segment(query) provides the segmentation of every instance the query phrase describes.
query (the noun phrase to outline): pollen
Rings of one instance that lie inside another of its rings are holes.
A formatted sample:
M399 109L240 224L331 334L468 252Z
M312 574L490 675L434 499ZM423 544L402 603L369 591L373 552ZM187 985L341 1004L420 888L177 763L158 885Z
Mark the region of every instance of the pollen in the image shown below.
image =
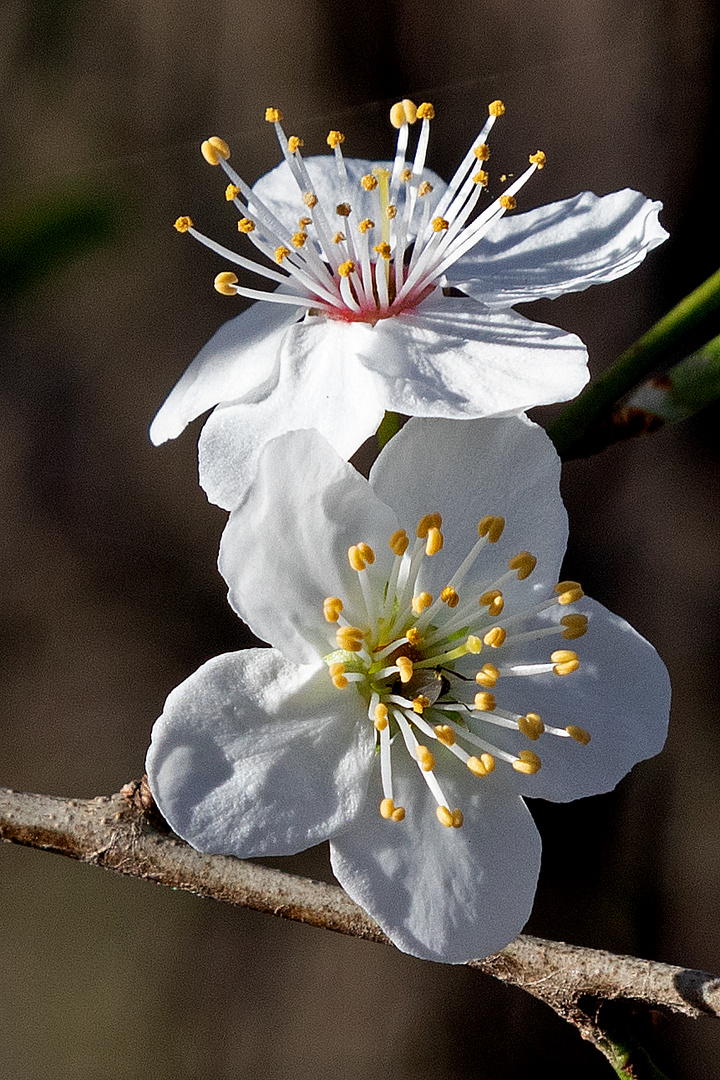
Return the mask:
M338 266L338 274L342 277L349 277L356 269L355 263L349 259Z
M452 609L458 606L460 599L459 595L452 586L446 586L442 591L440 595L440 600Z
M487 186L489 181L489 175L487 171L483 170L479 170L473 177L474 183L479 184L483 186Z
M428 607L433 603L433 595L425 591L412 598L412 609L415 615L419 615Z
M408 683L412 677L413 673L413 664L411 659L405 656L398 657L396 662L400 675L400 679L403 684Z
M505 104L499 99L492 102L488 107L489 116L497 117L502 116L505 112Z
M570 725L565 728L568 735L582 746L588 745L591 740L590 734L584 728L574 725Z
M255 222L248 218L244 217L239 220L237 226L239 231L246 234L252 232L255 228Z
M417 714L421 715L426 707L427 709L431 704L430 699L424 695L418 695L412 702L413 711Z
M316 195L312 192L305 192L302 197L303 203L311 209L317 205L318 199Z
M343 242L347 239L344 233L339 231L333 235L332 240L333 244L338 244Z
M465 764L468 769L476 776L482 778L487 776L491 770L488 769L482 759L473 755L468 758ZM483 757L489 757L492 755L483 755ZM494 766L494 758L493 760L493 768Z
M440 742L444 745L449 747L454 745L456 741L456 737L454 731L447 724L435 726L434 730L438 740Z
M233 287L238 281L238 276L231 272L222 272L215 277L214 282L214 288L220 293L224 295L231 296L236 295L237 290Z
M385 730L388 726L388 709L386 705L382 703L378 703L375 708L374 713L374 727L379 731Z
M343 609L343 602L337 597L327 597L323 602L323 614L326 621L330 623L337 622L340 614Z
M343 217L348 217L351 212L351 207L349 203L345 202L337 205L336 208L336 214Z
M201 144L201 152L206 162L212 165L218 165L221 157L226 160L230 157L230 150L228 144L222 139L215 135Z
M408 183L412 176L412 169L406 168L401 171L400 176L400 180L404 183Z
M281 264L285 258L289 257L291 251L286 247L281 245L276 248L274 252L274 256L275 260L278 264Z
M281 122L283 118L282 112L276 108L268 107L265 111L265 119L267 122L276 123Z
M448 808L442 805L438 805L436 808L436 815L440 824L448 828L453 827L453 814Z
M308 226L312 224L312 219L306 216L299 218L298 223L299 227L303 229L307 228Z
M295 154L296 151L303 146L304 146L304 142L302 138L295 136L290 136L288 139L288 149L291 154Z
M517 723L519 732L531 740L536 741L545 732L545 727L539 715L535 713L529 713L519 718Z
M504 599L500 590L495 589L487 592L482 595L479 600L479 605L488 607L488 613L492 618L498 615L504 610Z
M396 556L403 556L409 545L409 540L406 531L403 529L399 529L392 534L389 541L389 547Z
M418 188L418 196L422 198L423 197L429 194L434 190L433 185L429 181L425 180L426 181L421 182Z
M474 148L473 153L476 158L480 161L487 161L490 156L490 149L488 145L483 143Z
M432 526L428 531L426 540L425 549L426 555L431 556L436 554L442 549L444 540L443 535L439 527Z
M553 671L556 675L564 676L572 673L578 670L580 666L580 662L576 653L569 650L557 650L552 653L550 658L552 663L554 664Z
M573 613L562 617L560 621L566 628L562 633L563 638L570 640L576 639L584 635L587 631L587 616L583 614Z
M351 545L347 553L350 566L355 570L359 572L365 570L368 565L372 565L375 560L375 555L373 549L368 545L364 543L355 545Z
M503 516L487 515L482 518L478 524L478 534L481 538L486 536L489 543L496 543L502 535L505 525L505 520Z
M409 99L405 99L395 104L390 111L390 122L394 128L400 129L404 123L414 124L416 120L418 111L413 102Z
M442 525L442 516L438 513L431 513L423 516L418 523L416 533L417 537L423 539L427 537L429 529L433 527L440 529Z
M351 652L361 652L364 642L364 635L362 629L350 626L337 627L336 634L336 641L339 648Z
M387 217L390 221L395 218L397 214L397 208L395 204L388 204L385 211Z
M381 802L379 807L380 815L386 820L391 820L397 822L404 820L405 816L405 809L402 807L396 807L392 799L388 798L384 798Z
M421 769L425 772L431 772L435 767L435 757L426 746L418 745L416 751L417 759Z
M236 185L232 184L228 184L225 191L225 195L226 201L231 202L235 199L240 195L240 188Z
M509 569L517 571L517 576L518 580L526 580L534 570L537 564L537 559L530 552L522 551L509 559L508 565Z
M441 217L437 217L432 220L432 225L434 232L438 233L448 229L449 227L449 222L445 219Z
M303 247L307 240L307 233L299 231L293 234L291 241L294 247L299 249L299 248Z
M418 646L422 640L422 636L417 627L411 627L406 630L405 635L409 643L413 646Z
M374 228L375 224L371 219L367 218L358 223L358 230L363 234Z
M516 209L517 203L516 199L512 196L504 195L499 198L500 205L506 210L511 210Z
M533 775L537 773L541 767L541 760L535 753L529 750L522 750L515 761L511 764L514 770L526 775Z
M339 689L345 689L349 683L345 675L345 666L341 663L330 664L329 671L332 683Z
M529 161L531 164L535 164L538 170L542 169L546 163L546 156L544 152L539 149L536 153L529 156Z
M487 663L477 673L474 680L480 685L490 688L495 686L500 675L499 669L493 664Z
M367 174L362 177L360 182L362 187L367 191L374 191L378 186L378 180L373 174Z
M474 707L476 711L491 712L496 709L496 701L495 696L491 693L485 691L483 692L478 692L474 698Z
M392 250L390 244L386 242L382 242L375 246L373 250L385 260L389 260L391 256Z
M181 216L174 222L174 228L180 233L184 233L194 226L192 220L189 216Z
M494 648L499 648L504 644L506 637L506 631L497 625L487 632L483 638L484 644Z
M577 582L569 581L563 581L554 586L554 592L558 594L558 603L562 605L567 605L575 602L581 599L584 594L582 587Z
M341 131L335 130L331 130L328 134L326 141L328 146L334 149L345 141L345 136Z
M421 104L417 109L417 118L424 120L432 120L435 116L434 106L431 104L426 102Z

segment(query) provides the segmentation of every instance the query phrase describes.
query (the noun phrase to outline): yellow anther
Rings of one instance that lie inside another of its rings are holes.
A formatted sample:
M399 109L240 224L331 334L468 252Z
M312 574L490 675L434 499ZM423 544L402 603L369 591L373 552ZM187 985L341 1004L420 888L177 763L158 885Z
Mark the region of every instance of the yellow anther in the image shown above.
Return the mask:
M429 194L434 190L433 185L429 183L430 182L426 180L421 182L418 188L418 196L423 197Z
M346 203L341 203L336 206L336 214L343 217L348 217L351 212L351 208L350 204L345 202Z
M435 111L432 104L425 102L420 105L417 109L417 118L424 120L432 120L435 116Z
M512 210L516 208L517 204L516 199L512 196L502 195L499 200L500 205L506 210Z
M396 663L399 671L401 683L405 684L409 682L412 677L413 671L413 664L411 659L406 656L401 656L397 658Z
M214 280L214 288L223 295L232 296L236 295L236 290L233 286L238 282L238 277L234 273L226 271L217 275Z
M397 214L397 208L395 204L388 204L385 211L387 218L391 220L395 218Z
M298 224L301 229L305 229L312 224L312 218L304 216L298 220Z
M539 715L534 713L529 713L525 716L521 716L517 722L519 732L534 742L545 732L545 727Z
M225 197L228 202L230 202L237 198L240 194L240 188L236 185L232 184L228 184L225 191Z
M238 231L246 234L254 231L255 227L255 222L248 218L244 217L238 221Z
M174 226L179 233L184 233L194 226L192 220L189 216L181 216L175 221Z
M417 627L409 627L405 634L409 643L414 646L419 645L423 637Z
M379 808L380 814L384 819L388 820L392 819L395 808L393 800L389 798L384 798L380 803Z
M468 769L476 776L481 778L487 776L488 771L480 758L473 755L468 758L465 764Z
M269 107L265 109L265 119L267 122L276 123L281 122L283 118L281 111L275 108Z
M483 186L487 186L489 179L489 175L487 171L483 170L479 170L473 177L474 183L479 184Z
M561 663L555 664L553 668L554 673L559 676L566 676L578 670L580 666L579 660L577 659Z
M524 580L528 578L535 568L537 564L537 559L530 552L524 551L512 557L508 562L509 569L517 571L517 576L518 580Z
M486 663L476 675L475 680L478 684L490 688L494 688L500 675L499 669L491 663Z
M375 190L378 186L378 179L372 174L367 174L362 177L360 182L362 187L367 191Z
M536 165L538 170L542 169L546 163L546 156L544 152L539 150L534 154L529 155L529 162Z
M438 513L431 513L423 516L418 523L416 533L417 537L423 539L427 537L429 529L433 527L441 528L442 524L442 516Z
M290 256L290 250L286 247L281 245L275 249L274 254L275 261L280 265L285 258Z
M349 277L356 270L355 263L349 259L338 266L338 274L342 277Z
M487 592L482 595L479 600L479 605L488 607L488 613L492 616L499 615L502 611L504 607L504 599L501 591L496 589Z
M481 756L481 760L485 767L488 773L492 773L495 769L495 759L493 755L489 753L483 753Z
M434 232L438 233L448 229L449 227L449 222L445 219L441 217L437 217L432 220L432 225Z
M506 631L502 628L497 626L490 629L483 638L484 644L494 648L499 648L504 644L506 637Z
M487 161L490 156L490 149L487 144L483 143L474 148L473 153L476 158L481 161Z
M439 805L436 808L436 816L441 825L449 828L453 827L453 814L447 807Z
M372 174L380 180L381 179L385 180L385 179L389 180L392 175L392 170L389 169L382 166L375 166L372 170Z
M577 613L573 613L562 617L560 621L566 628L562 633L562 637L567 640L571 640L576 639L584 635L587 631L587 616Z
M347 626L337 627L336 634L336 642L339 648L351 652L359 652L362 650L364 637L363 632L360 628Z
M338 244L344 242L346 238L345 233L338 231L333 235L332 240L333 244Z
M230 156L230 151L227 143L219 137L213 136L201 144L201 152L206 162L212 165L218 165L221 157L227 160Z
M374 713L374 718L373 723L376 730L381 731L387 728L389 722L388 717L388 709L386 705L382 703L378 703L375 708Z
M438 741L447 746L451 746L455 744L456 738L454 731L447 724L435 726L434 730L437 737Z
M391 816L391 820L395 822L400 822L404 820L406 815L405 807L400 806L395 808Z
M343 609L343 602L337 597L327 597L323 602L323 611L324 617L327 622L333 623L338 621L339 616Z
M495 710L496 706L496 700L494 695L486 691L476 693L474 700L474 708L478 711L486 711L491 712Z
M318 199L316 195L312 192L305 192L302 197L303 203L311 209L317 205Z
M400 174L400 178L401 182L406 183L411 179L412 175L412 170L409 168L404 168Z
M291 241L295 248L300 248L304 245L307 240L307 234L304 232L297 232L292 236Z
M412 609L415 614L418 615L433 603L433 595L425 591L412 598Z
M300 148L304 146L304 142L302 138L295 136L290 136L288 139L288 148L290 153L293 154Z
M413 711L420 715L423 713L424 709L429 707L431 703L429 698L424 695L418 695L412 702Z
M417 108L411 100L404 99L396 104L390 109L390 121L393 127L397 129L401 128L404 123L414 124L417 116Z
M496 117L502 116L505 112L505 104L499 99L492 102L488 107L489 115Z
M337 130L331 130L328 134L326 141L329 146L333 149L345 141L345 137L343 133Z
M355 545L351 545L347 551L348 558L351 568L359 572L365 570L367 566L372 564L375 559L374 553L371 547L366 544L362 543Z
M565 729L569 736L578 743L583 746L587 745L591 740L590 733L581 727L574 725L568 725Z
M504 517L495 515L487 515L482 518L478 524L478 534L481 538L487 536L489 543L496 543L502 535L505 525L505 521Z
M522 750L515 761L511 764L514 770L526 775L533 775L537 773L541 767L541 760L535 753L529 750Z
M358 223L358 231L364 234L370 230L374 228L375 223L371 219L367 218Z
M570 662L577 661L578 659L577 653L573 651L565 649L556 650L551 653L550 659L552 663L564 664Z
M450 609L457 607L460 599L458 594L452 586L446 586L442 591L440 595L441 601L446 604Z
M428 530L425 547L425 551L426 555L431 556L436 554L442 549L444 540L443 535L439 527L433 526Z
M481 652L482 648L482 642L480 638L474 635L470 635L466 638L465 646L468 652L472 654L477 654Z
M403 556L409 545L409 541L405 529L399 529L392 534L389 541L389 546L392 552L397 556Z
M390 259L392 250L390 244L386 242L382 242L379 244L374 246L373 250L383 258L383 259L388 260Z
M357 545L357 549L366 564L371 565L375 562L375 555L373 549L366 543L362 542Z
M462 827L464 822L463 812L457 808L452 811L452 827L458 829Z
M558 604L565 605L573 603L581 599L584 594L582 587L577 582L569 581L563 581L554 586L554 592L558 594Z
M334 675L331 680L336 688L341 689L345 689L348 685L348 681L346 677L342 674Z
M344 674L345 670L345 665L341 662L335 662L330 664L328 670L331 677Z

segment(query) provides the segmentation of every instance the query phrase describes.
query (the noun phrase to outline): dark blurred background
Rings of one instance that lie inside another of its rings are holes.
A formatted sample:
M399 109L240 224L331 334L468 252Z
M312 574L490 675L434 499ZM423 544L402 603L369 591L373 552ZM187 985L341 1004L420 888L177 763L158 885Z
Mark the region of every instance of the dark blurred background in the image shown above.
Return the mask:
M2 214L1 368L0 785L72 796L107 794L141 773L150 730L168 692L209 656L244 645L243 629L228 608L214 561L225 514L208 505L195 480L198 426L160 450L145 435L154 412L200 346L239 307L211 289L221 261L171 229L181 212L223 243L237 242L220 175L202 162L198 142L215 133L231 141L234 163L251 182L279 160L264 106L278 105L309 151L324 152L327 129L342 127L349 155L386 157L394 144L386 110L402 95L436 104L429 164L447 177L477 132L489 101L502 96L508 111L493 133L493 163L512 173L540 146L550 165L523 193L523 209L588 188L601 194L629 185L663 201L671 240L627 280L524 310L582 335L597 372L718 264L717 180L710 166L717 138L716 5L710 0L528 0L515 7L499 0L390 1L278 0L274 5L234 0L5 0L0 45L3 113L0 136ZM4 1080L102 1080L232 1078L517 1078L547 1070L599 1079L611 1071L596 1052L532 998L465 970L420 963L396 952L106 874L34 851L0 847L0 1074ZM676 700L668 748L660 758L638 766L613 794L566 806L533 804L546 847L531 932L720 972L720 726L718 722L718 409L687 423L566 466L564 485L572 530L566 572L653 641L671 670ZM717 1076L720 1023L659 1019L652 1042L659 1061L673 1076L705 1080ZM321 848L278 865L313 875L327 875L327 853Z

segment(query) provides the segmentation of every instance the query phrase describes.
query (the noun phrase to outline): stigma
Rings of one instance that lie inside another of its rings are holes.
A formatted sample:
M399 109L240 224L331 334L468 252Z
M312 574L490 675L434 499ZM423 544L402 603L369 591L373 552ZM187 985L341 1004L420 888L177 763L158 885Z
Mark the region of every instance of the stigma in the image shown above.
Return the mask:
M229 145L216 135L202 143L201 152L208 165L220 166L228 179L224 197L239 213L238 229L266 261L259 262L224 247L198 231L188 216L179 217L174 225L179 232L188 232L224 259L275 284L274 292L245 287L232 272L217 275L214 285L221 293L288 305L337 320L374 322L413 310L442 287L446 270L478 244L504 214L517 207L517 194L535 172L547 162L542 150L529 155L527 168L513 181L492 196L488 138L496 120L506 112L502 101L490 103L486 120L444 192L438 198L427 175L426 159L434 107L427 102L417 106L407 98L390 109L390 123L398 131L393 162L373 168L357 182L351 179L343 153L344 134L334 129L327 135L339 197L333 205L325 205L317 194L301 152L303 139L285 133L282 114L277 108L267 108L264 118L272 124L297 195L298 225L290 230L231 166ZM410 152L411 128L417 131L414 150Z
M406 810L394 776L393 762L398 753L407 753L418 769L418 782L425 783L435 800L437 822L447 828L462 828L463 808L449 805L442 776L465 767L477 782L492 783L503 768L531 778L542 767L542 744L549 739L568 740L585 747L591 734L579 723L560 728L534 710L519 712L512 705L518 681L570 677L581 668L581 656L567 644L585 636L588 616L572 609L584 596L577 581L560 581L543 597L530 581L525 592L514 583L529 581L538 562L529 551L505 553L503 570L488 577L482 566L489 545L501 545L506 522L500 515L484 515L465 557L435 597L422 586L429 563L444 546L441 514L430 512L419 519L412 539L402 528L387 539L393 557L390 572L380 570L374 549L361 539L347 550L348 565L361 587L352 607L341 597L327 596L321 609L330 648L324 657L330 680L339 692L360 694L363 712L374 729L383 797L378 810L385 821L399 823L406 819ZM547 643L546 660L537 662L537 642ZM534 662L521 662L531 644ZM512 581L511 601L503 595Z

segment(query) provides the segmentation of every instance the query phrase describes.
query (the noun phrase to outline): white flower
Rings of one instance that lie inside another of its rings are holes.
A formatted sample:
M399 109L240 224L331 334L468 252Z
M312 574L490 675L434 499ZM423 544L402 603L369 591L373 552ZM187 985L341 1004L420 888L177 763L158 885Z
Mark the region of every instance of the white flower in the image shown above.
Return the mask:
M589 192L506 220L521 188L546 161L542 151L531 155L529 167L496 198L490 198L487 136L505 106L492 102L487 121L448 186L424 166L433 106L405 101L390 112L398 133L396 159L386 165L342 157L342 133L330 132L331 157L302 159L299 139L286 137L277 110L268 110L286 160L250 189L228 162L228 145L216 137L202 144L206 159L222 167L230 181L226 194L242 215L238 227L275 268L249 261L201 235L186 217L176 223L223 257L276 283L269 293L238 286L236 275L224 272L215 279L219 291L263 300L224 325L198 354L157 415L149 432L155 445L177 436L191 420L219 402L200 439L200 478L210 500L232 510L251 482L263 444L286 430L314 427L347 459L376 430L386 409L415 416L466 418L505 414L575 397L587 380L586 352L578 337L510 311L513 304L583 289L631 271L667 235L657 221L660 205L628 189L600 198ZM409 127L417 115L422 120L414 158L407 158Z
M220 562L234 608L272 648L226 654L211 660L172 693L154 729L147 765L151 791L173 829L201 852L253 856L289 854L329 838L333 870L346 891L374 917L399 948L420 957L455 963L492 953L514 938L529 916L539 867L540 841L522 795L562 801L611 789L634 763L661 750L666 732L670 694L667 673L655 650L621 619L584 597L575 582L557 583L566 540L566 517L558 491L559 461L545 433L522 417L475 421L411 420L380 455L368 482L343 461L315 431L294 431L268 443L260 456L258 476L244 503L232 513L222 541Z

